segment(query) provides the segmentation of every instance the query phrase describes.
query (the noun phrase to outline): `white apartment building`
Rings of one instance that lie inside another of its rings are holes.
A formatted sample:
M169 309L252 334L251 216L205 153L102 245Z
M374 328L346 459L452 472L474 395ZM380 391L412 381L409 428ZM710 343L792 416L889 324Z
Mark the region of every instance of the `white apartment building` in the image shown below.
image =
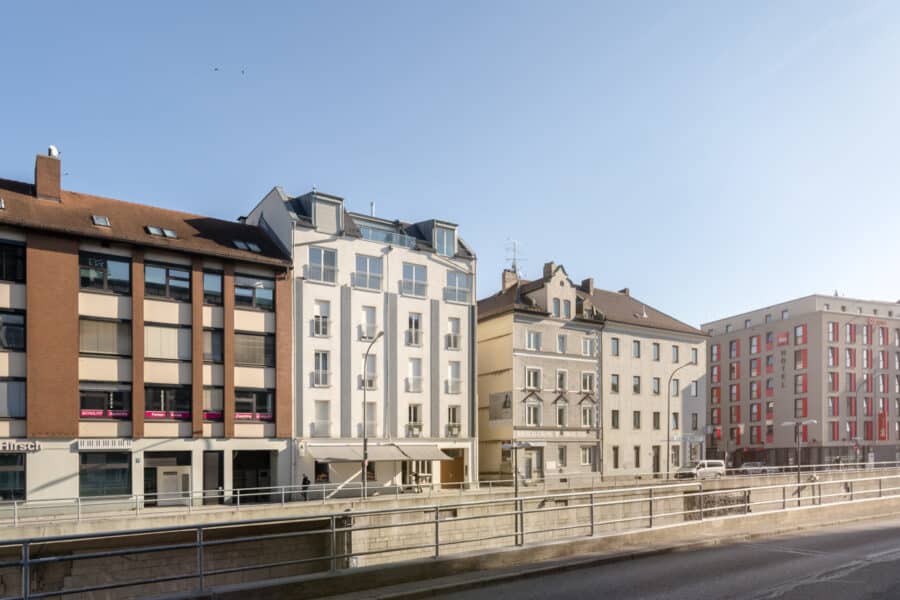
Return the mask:
M370 487L423 483L455 485L477 481L476 402L474 379L475 333L475 255L459 237L456 224L434 220L410 224L346 211L343 198L315 191L293 198L276 186L247 217L246 222L259 225L282 243L294 260L294 426L298 452L295 474L299 480L305 473L316 483L353 483L361 481L363 436L369 438L367 476Z
M501 291L479 301L478 360L480 465L482 479L510 479L515 461L508 445L518 445L519 478L568 477L599 471L605 476L662 475L703 456L706 396L705 375L705 336L700 331L632 298L628 289L612 292L594 288L592 278L573 284L562 265L544 264L543 277L530 281L520 280L514 271L504 271ZM595 417L602 405L602 421Z

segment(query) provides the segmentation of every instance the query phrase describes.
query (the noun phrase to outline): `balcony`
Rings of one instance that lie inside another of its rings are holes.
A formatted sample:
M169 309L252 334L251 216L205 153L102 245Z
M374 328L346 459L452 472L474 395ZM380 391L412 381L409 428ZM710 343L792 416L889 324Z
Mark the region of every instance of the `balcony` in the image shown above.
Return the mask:
M310 424L311 430L311 437L330 437L331 435L330 431L331 425L331 421L315 421Z
M422 423L407 423L406 428L406 437L417 438L422 436Z
M330 334L330 319L326 316L314 316L312 324L313 331L312 334L316 337L328 337Z
M471 294L470 290L463 288L456 288L446 287L444 290L444 300L448 302L463 303L469 304L471 299Z
M446 350L460 350L460 334L447 333L445 337Z
M359 325L359 340L364 341L370 341L375 338L377 331L377 326L373 323L368 323Z
M461 379L446 379L446 394L461 394Z
M382 276L379 274L372 274L364 272L355 272L351 274L351 286L357 288L377 291L382 289Z
M399 283L399 290L401 295L424 298L427 294L427 284L428 283L410 280L401 280Z
M377 376L373 374L368 374L366 375L361 375L359 378L359 388L367 390L375 390L377 383Z
M365 426L365 432L363 429L363 422L358 423L358 438L367 437L369 438L378 437L378 427L376 421L366 421Z
M461 425L458 423L448 423L446 427L447 431L447 437L452 438L456 438L460 436L461 429Z
M331 373L328 371L316 370L312 372L312 387L329 387L331 383Z
M337 271L336 267L312 264L307 264L304 269L304 275L307 280L333 284L336 284Z
M405 342L407 346L415 346L417 347L422 345L422 331L419 329L407 329L405 333Z
M414 250L416 246L416 239L407 235L383 230L371 227L364 226L360 226L359 229L362 238L367 240L386 243L390 245L403 246Z
M406 378L406 391L410 393L422 393L422 376L411 376Z

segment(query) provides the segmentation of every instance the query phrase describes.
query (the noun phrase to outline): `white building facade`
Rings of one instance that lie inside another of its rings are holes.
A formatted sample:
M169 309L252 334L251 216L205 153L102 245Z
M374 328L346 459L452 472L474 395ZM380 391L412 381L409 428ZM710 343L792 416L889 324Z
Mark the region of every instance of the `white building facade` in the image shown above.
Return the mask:
M364 434L368 440L367 478L371 490L386 485L431 483L454 487L477 481L477 460L474 370L475 334L475 256L460 239L455 224L434 220L410 224L346 212L342 198L317 192L291 198L275 187L248 216L247 223L261 225L282 243L294 260L294 428L298 451L295 475L299 481L305 473L314 483L353 484L361 481Z

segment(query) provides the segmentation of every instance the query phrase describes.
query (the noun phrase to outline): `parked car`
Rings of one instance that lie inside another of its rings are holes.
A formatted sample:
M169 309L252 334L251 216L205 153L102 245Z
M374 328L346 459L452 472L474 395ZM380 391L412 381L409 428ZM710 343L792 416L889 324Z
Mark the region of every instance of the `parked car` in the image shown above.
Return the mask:
M687 465L678 469L675 474L675 478L693 478L700 479L719 478L724 477L726 473L724 460L705 460Z
M759 461L750 461L742 464L742 465L737 472L742 475L765 475L777 473L777 468L768 466L764 463Z

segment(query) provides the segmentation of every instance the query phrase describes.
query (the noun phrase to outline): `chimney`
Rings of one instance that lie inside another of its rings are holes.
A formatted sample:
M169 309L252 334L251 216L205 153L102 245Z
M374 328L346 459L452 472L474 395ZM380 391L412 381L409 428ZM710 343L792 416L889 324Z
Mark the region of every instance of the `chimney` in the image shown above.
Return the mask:
M581 281L581 289L589 295L593 293L594 289L594 282L593 278L587 278Z
M516 271L511 269L504 269L502 273L501 292L504 292L511 288L519 283L519 279L518 275Z
M630 289L627 287L626 287L619 290L618 293L628 296L630 296Z
M554 262L551 261L544 264L543 269L543 278L548 279L552 277L554 271L556 266Z
M55 148L51 147L51 149L47 156L41 155L36 155L35 170L35 193L36 197L52 200L60 202L61 180L61 165L60 160L56 155Z

